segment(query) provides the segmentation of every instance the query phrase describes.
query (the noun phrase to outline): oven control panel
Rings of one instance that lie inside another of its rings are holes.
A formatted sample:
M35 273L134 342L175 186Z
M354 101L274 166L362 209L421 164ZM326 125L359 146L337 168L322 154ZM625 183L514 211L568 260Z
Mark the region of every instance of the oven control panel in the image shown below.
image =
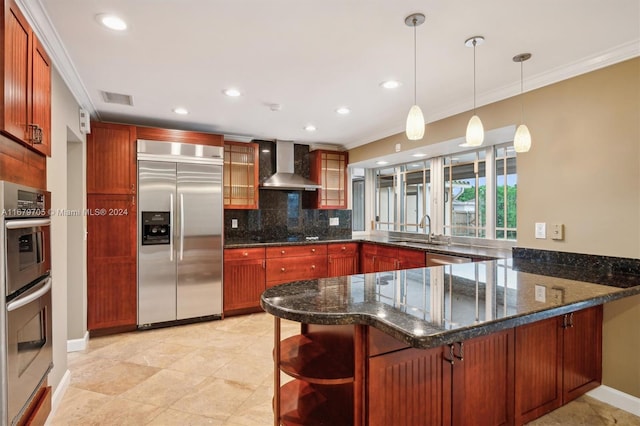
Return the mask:
M17 209L25 211L28 210L45 210L45 197L43 193L34 192L22 190L18 190L17 205Z

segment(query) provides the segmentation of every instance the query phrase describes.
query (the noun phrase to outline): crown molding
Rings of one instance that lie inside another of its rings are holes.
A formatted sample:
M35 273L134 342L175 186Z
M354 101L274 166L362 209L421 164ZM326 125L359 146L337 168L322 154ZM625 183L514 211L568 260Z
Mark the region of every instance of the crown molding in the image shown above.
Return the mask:
M40 0L15 0L17 4L32 28L39 40L44 46L54 66L71 92L79 106L89 112L92 117L99 119L99 115L69 55L49 17L44 6Z

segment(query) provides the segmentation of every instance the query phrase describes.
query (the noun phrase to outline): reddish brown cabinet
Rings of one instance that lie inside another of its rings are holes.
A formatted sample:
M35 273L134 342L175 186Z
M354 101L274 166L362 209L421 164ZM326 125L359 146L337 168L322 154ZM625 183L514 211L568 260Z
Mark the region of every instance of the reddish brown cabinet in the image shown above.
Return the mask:
M563 405L601 384L602 366L601 358L602 320L602 305L563 315L515 328L516 344L516 356L518 360L516 367L516 395L515 404L516 424L523 424Z
M327 245L327 251L328 255L327 260L327 277L343 276L357 274L359 270L359 243L335 243Z
M0 128L4 134L45 155L50 155L51 149L51 62L41 43L39 42L25 18L13 0L3 2L3 19L4 24L2 33L3 41L3 99L4 105L3 112L0 116L2 120Z
M224 177L223 182L224 204L224 208L229 209L258 209L259 191L258 187L259 173L259 156L258 152L259 148L258 144L254 143L224 142Z
M339 151L316 150L311 152L310 173L310 178L321 185L321 188L316 191L316 196L313 207L317 209L347 209L347 187L348 177L347 173L348 157L348 153Z
M310 244L308 245L303 245L272 247L266 247L266 287L292 281L321 278L327 276L327 244Z
M136 127L127 125L93 122L91 132L87 137L87 193L96 194L126 194L135 195L137 178L136 163Z
M110 328L135 327L137 320L136 257L137 246L136 231L136 206L132 195L112 194L87 194L87 206L89 214L87 222L88 229L87 252L87 301L88 330L93 331Z
M223 309L226 316L251 312L260 310L259 302L261 294L265 289L266 272L265 255L265 248L242 248L238 249L224 249Z
M366 273L415 268L426 266L426 256L423 250L399 248L390 246L364 243L361 248L360 261L361 272Z
M87 305L88 329L93 333L100 330L112 329L116 331L135 327L137 323L137 271L136 154L136 131L134 126L104 123L92 123L92 132L87 138L87 206L89 214L87 218L88 233L87 238Z

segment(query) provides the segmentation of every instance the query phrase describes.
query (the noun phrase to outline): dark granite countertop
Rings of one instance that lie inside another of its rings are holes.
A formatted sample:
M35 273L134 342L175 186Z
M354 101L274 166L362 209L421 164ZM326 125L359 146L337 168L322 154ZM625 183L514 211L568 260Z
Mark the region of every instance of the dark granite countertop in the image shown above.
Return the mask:
M297 238L293 237L289 239L276 241L271 240L267 241L225 241L224 248L227 249L244 248L265 247L273 247L293 245L319 244L353 242L358 243L366 242L392 246L423 250L427 252L470 257L477 259L498 259L511 257L511 249L502 249L456 244L447 245L439 244L429 244L425 242L406 240L398 241L398 238L378 236L369 236L371 237L347 238L338 239L334 238L323 239L307 240L303 237Z
M540 264L528 265L536 273L526 272L526 264L520 263L516 269L511 258L491 261L376 273L294 282L269 288L262 294L261 303L264 310L275 316L303 323L320 324L362 324L372 326L416 348L429 348L488 334L504 329L533 322L640 293L640 276L614 275L589 277L590 271L566 270L563 266L552 265L553 271L545 271L545 266Z

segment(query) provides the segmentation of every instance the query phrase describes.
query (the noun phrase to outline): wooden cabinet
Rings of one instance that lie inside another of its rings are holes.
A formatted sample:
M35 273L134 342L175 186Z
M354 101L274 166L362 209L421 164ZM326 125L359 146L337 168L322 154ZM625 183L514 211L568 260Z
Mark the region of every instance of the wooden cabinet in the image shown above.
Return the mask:
M449 364L443 363L443 346L432 349L424 350L410 348L370 358L368 362L368 386L367 414L369 426L408 425L450 425L450 415L443 410L445 399L449 398L445 391L450 388L451 377Z
M327 245L327 276L330 277L352 275L358 273L359 255L359 243L335 243Z
M314 208L319 209L347 209L347 186L348 178L347 173L348 157L348 153L344 152L320 150L311 151L310 174L311 179L315 181L321 185L321 189L317 190Z
M452 374L451 393L451 421L453 425L474 424L482 426L512 425L514 421L514 329L508 329L485 336L474 338L448 346L445 350L444 361L451 365Z
M22 416L16 423L17 426L38 426L45 425L48 417L51 412L52 396L51 386L48 386L47 379L44 382L36 392L30 403L29 403Z
M136 194L137 173L136 168L136 128L132 126L116 124L93 122L91 132L87 137L87 193L94 194Z
M516 357L518 361L516 366L515 399L516 424L523 424L563 405L599 385L601 381L601 370L602 306L598 306L522 326L515 328L516 344Z
M261 295L265 288L266 271L265 258L265 248L243 248L241 249L228 249L224 250L224 275L223 282L224 296L223 309L226 316L243 313L246 313L260 310L259 300Z
M288 425L346 425L361 424L355 418L356 405L354 396L358 381L355 363L354 326L336 326L302 325L302 333L280 341L279 328L280 320L276 317L277 345L274 351L274 361L276 369L274 396L274 412L277 424ZM280 370L295 379L280 387Z
M101 194L87 194L87 205L89 213L87 223L88 229L87 252L87 290L88 302L87 306L88 328L91 331L110 328L135 327L137 323L136 253L137 249L136 228L136 211L135 196L118 194L107 195Z
M327 245L323 244L311 244L304 245L273 247L266 247L266 283L267 287L291 281L322 278L327 276Z
M259 163L258 148L258 144L254 143L224 142L224 177L223 182L224 192L224 208L233 209L258 209L259 192L258 187L258 167Z
M363 243L361 249L360 261L362 273L381 272L395 270L423 267L426 265L426 257L425 252L421 250L407 249L381 245Z
M3 99L4 105L3 112L0 116L2 121L0 128L2 133L45 155L50 155L51 149L51 62L41 43L39 42L25 18L13 0L3 2L3 15L4 29L2 33L3 41Z
M134 126L103 123L92 123L92 133L87 136L87 205L89 213L87 220L87 306L88 328L93 334L111 329L115 331L135 328L137 323L137 266L136 155L136 131Z

